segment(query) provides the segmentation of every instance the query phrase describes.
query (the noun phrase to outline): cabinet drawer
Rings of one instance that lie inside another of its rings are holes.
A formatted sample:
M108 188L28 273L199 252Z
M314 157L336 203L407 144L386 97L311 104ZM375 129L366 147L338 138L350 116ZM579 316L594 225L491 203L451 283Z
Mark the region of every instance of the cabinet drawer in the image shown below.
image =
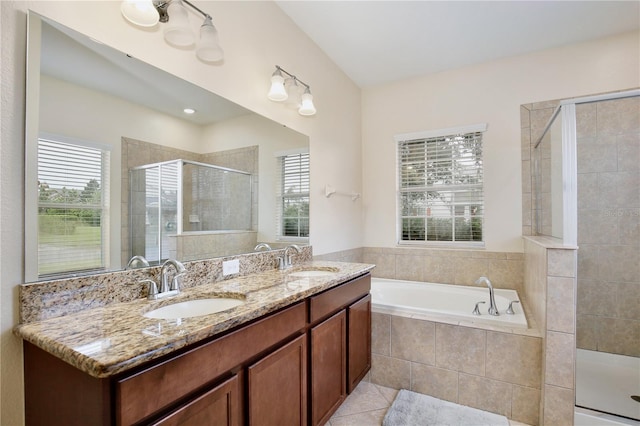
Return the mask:
M351 281L326 291L310 298L310 322L313 323L335 312L341 308L369 293L371 285L371 278L369 273L367 275L357 278Z
M305 328L306 310L305 302L301 302L286 309L174 358L116 382L115 396L117 419L117 423L122 425L135 423L158 411L245 362L250 358ZM153 392L154 397L150 397L149 392Z

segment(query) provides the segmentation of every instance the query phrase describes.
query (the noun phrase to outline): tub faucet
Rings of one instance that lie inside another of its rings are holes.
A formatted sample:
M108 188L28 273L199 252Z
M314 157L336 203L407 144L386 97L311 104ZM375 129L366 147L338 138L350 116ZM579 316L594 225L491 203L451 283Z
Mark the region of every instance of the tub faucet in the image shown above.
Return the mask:
M475 284L478 285L482 284L484 282L487 286L489 288L490 302L488 312L490 315L499 316L499 313L496 306L494 295L494 291L490 280L486 277L483 276L476 280Z
M290 249L293 249L298 253L302 252L301 251L300 247L294 244L292 244L285 247L282 257L278 258L278 265L279 269L284 270L282 269L287 269L292 266L291 259L292 255L288 253Z
M172 293L166 295L179 294L179 278L183 276L186 271L186 269L182 263L174 259L169 259L164 262L161 268L160 279L161 284L160 286L159 293ZM170 268L175 269L175 274L171 274Z

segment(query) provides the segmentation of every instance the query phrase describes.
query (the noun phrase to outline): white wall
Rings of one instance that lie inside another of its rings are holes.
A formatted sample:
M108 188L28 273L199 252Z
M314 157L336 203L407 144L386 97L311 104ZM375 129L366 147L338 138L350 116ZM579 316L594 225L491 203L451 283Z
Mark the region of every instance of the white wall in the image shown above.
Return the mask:
M223 66L208 65L198 61L193 52L169 47L163 40L161 30L140 30L127 23L120 15L120 1L0 1L2 61L1 65L2 103L0 130L0 305L1 311L0 424L15 425L23 423L21 344L10 332L17 320L17 285L23 282L24 129L26 11L30 8L43 15L203 87L258 113L309 136L312 162L311 241L317 254L361 246L361 203L336 203L321 196L324 183L341 183L350 188L361 189L361 170L360 91L290 20L273 2L195 1L197 5L213 16L226 56ZM266 98L270 76L277 64L294 73L311 85L318 113L315 117L306 118ZM194 14L193 25L196 31L200 24Z
M640 34L636 32L601 40L558 48L421 77L363 90L362 108L363 160L364 246L393 247L396 243L395 226L396 187L395 146L392 137L397 134L487 122L489 126L484 138L485 194L485 232L486 250L522 252L521 162L520 105L535 102L625 89L640 86Z

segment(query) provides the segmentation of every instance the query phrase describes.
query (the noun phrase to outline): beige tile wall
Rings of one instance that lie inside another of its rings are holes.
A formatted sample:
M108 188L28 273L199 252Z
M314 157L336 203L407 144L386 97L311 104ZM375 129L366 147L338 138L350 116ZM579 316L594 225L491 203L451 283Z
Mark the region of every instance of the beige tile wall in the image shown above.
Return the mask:
M578 263L577 344L580 348L640 357L640 258L640 97L625 99L578 105L576 109L577 120L578 202L578 243L580 247Z
M377 265L371 274L375 277L463 285L473 285L480 276L488 276L495 288L507 288L521 291L523 287L524 258L522 253L500 252L492 252L481 250L413 248L392 248L366 247L362 250L362 262Z
M397 389L404 388L450 401L504 415L512 419L533 425L538 423L539 414L542 360L542 338L429 321L379 313L372 313L372 368L368 379L373 383Z
M541 400L539 417L543 425L573 425L575 393L575 357L576 337L575 332L577 251L576 247L564 247L561 242L551 237L525 237L525 277L524 294L542 331L542 373Z

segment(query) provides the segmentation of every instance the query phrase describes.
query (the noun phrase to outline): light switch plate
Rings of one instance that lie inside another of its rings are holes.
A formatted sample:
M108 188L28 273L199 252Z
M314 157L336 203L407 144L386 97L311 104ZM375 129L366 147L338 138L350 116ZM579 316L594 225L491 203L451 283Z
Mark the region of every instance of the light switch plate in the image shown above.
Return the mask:
M239 272L239 259L234 259L236 260L224 261L223 262L223 276L240 273Z

